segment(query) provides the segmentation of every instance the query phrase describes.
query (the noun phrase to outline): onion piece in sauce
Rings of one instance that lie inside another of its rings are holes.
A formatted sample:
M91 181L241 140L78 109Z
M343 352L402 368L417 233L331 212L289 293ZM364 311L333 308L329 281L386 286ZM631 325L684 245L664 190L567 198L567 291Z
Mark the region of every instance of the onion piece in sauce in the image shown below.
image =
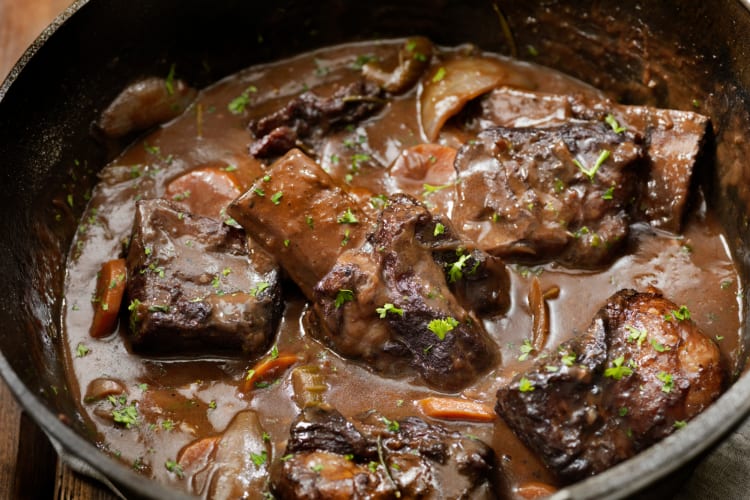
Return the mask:
M517 73L508 65L497 59L486 57L473 57L449 60L433 72L424 80L420 100L420 119L423 132L429 142L434 142L446 121L460 111L467 102L497 87L506 86L527 89L531 89L535 86L525 77Z

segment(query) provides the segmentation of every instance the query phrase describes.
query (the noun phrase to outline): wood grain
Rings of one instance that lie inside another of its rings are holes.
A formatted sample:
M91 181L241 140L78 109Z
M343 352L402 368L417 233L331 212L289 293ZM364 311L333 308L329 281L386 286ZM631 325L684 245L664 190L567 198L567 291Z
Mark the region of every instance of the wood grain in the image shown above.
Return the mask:
M84 478L68 469L57 457L45 435L21 409L5 383L0 379L0 499L21 499L112 500L117 498L103 486L88 478ZM71 0L0 0L0 80L4 79L12 67L31 43L56 16L71 4Z

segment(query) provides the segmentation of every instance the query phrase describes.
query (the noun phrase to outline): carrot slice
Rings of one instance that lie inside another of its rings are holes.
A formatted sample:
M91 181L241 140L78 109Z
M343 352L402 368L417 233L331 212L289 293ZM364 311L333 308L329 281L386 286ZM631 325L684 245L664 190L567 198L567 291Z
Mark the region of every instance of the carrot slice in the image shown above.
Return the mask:
M554 494L558 489L546 483L536 482L528 482L520 485L515 489L516 495L520 498L528 500L534 500L546 497Z
M301 359L296 354L286 353L280 353L263 359L256 364L252 369L248 370L247 375L243 383L242 390L248 392L269 379L275 376L280 372L286 369Z
M201 466L207 464L220 439L220 436L212 436L199 439L188 444L178 452L177 462L186 470L197 465Z
M427 397L416 402L424 415L431 417L449 420L460 420L482 422L492 422L495 418L495 414L493 410L490 406L475 402L453 398L439 397Z
M232 173L217 167L203 167L194 169L172 180L167 187L165 193L166 198L174 201L183 206L188 211L194 214L212 217L219 217L221 212L228 204L242 193L237 179Z
M103 264L98 277L95 296L93 303L94 307L94 315L89 334L93 337L100 338L109 335L114 331L125 289L126 281L126 259L114 259Z

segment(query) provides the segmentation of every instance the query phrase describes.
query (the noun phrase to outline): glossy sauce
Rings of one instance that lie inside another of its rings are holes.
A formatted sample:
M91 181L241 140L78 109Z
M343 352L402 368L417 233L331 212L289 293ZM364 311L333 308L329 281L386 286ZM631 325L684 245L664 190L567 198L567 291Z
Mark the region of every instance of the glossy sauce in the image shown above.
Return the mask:
M120 322L119 331L103 340L88 337L93 308L90 303L101 263L119 256L131 230L135 199L163 196L168 181L195 167L236 165L239 179L246 188L265 168L246 153L251 137L245 128L249 118L263 116L307 88L315 88L354 80L360 73L352 68L359 55L375 55L382 59L393 58L400 40L336 47L240 72L200 92L194 104L181 116L135 142L100 173L102 178L83 217L68 260L64 320L69 384L95 440L105 450L150 476L189 490L190 477L180 478L166 469L165 462L176 459L181 448L199 437L220 434L238 411L255 408L272 440L275 458L282 455L291 422L297 415L288 371L268 387L244 393L238 389L256 359L203 357L155 358L130 352L126 320ZM510 264L512 306L506 315L484 322L502 354L502 363L477 383L461 392L464 397L494 406L496 389L534 361L535 355L519 362L523 340L531 337L531 317L527 299L531 279L538 275L543 291L555 285L561 289L559 297L550 301L551 331L544 348L550 349L586 328L607 297L623 288L645 289L653 285L674 303L687 305L696 324L719 344L729 373L737 371L741 311L737 295L741 285L719 225L710 210L699 204L690 212L682 236L637 227L627 252L607 269L597 272L570 270L553 264L532 268ZM276 343L280 351L296 351L308 362L321 364L329 388L324 398L348 418L375 407L390 418L421 414L414 402L432 392L416 380L384 378L357 364L340 358L311 337L306 329L307 304L292 284L285 284L285 308ZM379 114L353 127L329 133L317 162L334 177L344 182L351 173L350 184L380 194L394 189L386 170L406 147L423 143L418 120L416 88L392 100ZM554 484L554 478L497 417L491 424L441 422L445 425L477 436L492 445L498 457L499 485L510 494L517 486L532 481ZM97 378L118 380L127 391L127 402L137 402L138 424L129 428L113 423L110 413L115 404L86 400L87 386ZM500 60L536 84L538 91L598 95L594 89L548 69L504 59ZM244 114L233 114L227 106L244 92L250 98ZM466 140L449 126L442 133L440 141L451 146ZM437 192L433 198L423 200L449 213L451 202ZM355 173L351 167L354 154L368 155ZM90 351L81 356L80 344Z

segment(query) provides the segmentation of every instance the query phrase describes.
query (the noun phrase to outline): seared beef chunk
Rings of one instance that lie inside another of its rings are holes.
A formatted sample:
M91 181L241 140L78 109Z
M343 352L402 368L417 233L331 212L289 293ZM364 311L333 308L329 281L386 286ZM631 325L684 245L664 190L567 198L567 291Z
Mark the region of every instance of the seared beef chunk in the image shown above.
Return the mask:
M398 53L398 65L389 72L383 69L379 61L370 61L363 66L362 73L365 78L374 82L388 92L394 94L401 94L413 87L429 65L432 58L433 48L432 42L424 37L417 36L407 39Z
M446 271L457 280L474 273L500 286L496 289L477 287L489 293L484 298L504 311L508 304L508 280L505 268L488 256L475 258L469 253L456 253L462 242L454 237L450 229L438 236L433 235L437 220L421 205L406 195L393 197L381 213L375 230L361 248L341 255L334 267L315 287L315 305L327 336L325 340L339 352L350 357L362 358L379 370L396 374L403 370L403 359L417 370L428 385L444 390L458 390L470 384L493 363L495 348L478 320L460 304L448 286ZM441 266L435 255L446 261L452 255L450 267ZM465 294L468 298L480 301L481 297Z
M244 410L236 414L223 433L217 436L203 438L186 445L179 453L177 460L194 493L210 498L239 498L258 497L259 493L268 490L268 466L272 461L272 449L256 412L251 410Z
M127 259L128 273L127 294L130 300L130 321L133 345L137 350L172 354L185 351L197 351L205 353L207 349L250 354L261 354L268 346L275 331L281 310L281 292L277 267L271 258L239 229L230 227L216 220L181 212L168 201L155 199L138 201L132 236Z
M181 80L170 81L160 78L152 77L135 82L124 89L103 112L98 123L98 127L106 137L113 139L123 137L131 133L142 131L170 120L180 115L191 103L198 93Z
M304 410L293 425L285 454L287 458L272 473L272 483L278 495L283 498L314 499L380 499L443 498L450 499L491 497L489 479L494 460L493 450L483 443L414 417L392 421L373 412L354 422L349 422L336 410L316 407Z
M708 117L689 111L662 109L644 106L624 106L605 100L595 100L581 96L547 94L501 88L492 91L480 100L480 111L471 117L469 128L477 131L497 126L508 127L547 127L561 125L572 120L584 120L606 122L613 130L635 134L643 140L647 173L645 179L639 183L638 199L635 205L635 217L660 228L675 232L680 230L693 170L703 144L709 121Z
M560 345L553 356L542 359L532 368L516 377L510 385L499 390L496 411L522 440L541 457L548 467L567 483L598 473L630 457L673 432L709 405L721 392L723 374L716 345L699 330L689 317L689 311L663 298L658 294L624 290L613 295L598 313L586 333Z
M641 158L642 149L629 134L618 134L605 124L585 122L547 128L493 128L479 134L476 142L468 144L459 151L455 164L458 175L456 205L453 217L459 228L490 254L534 262L553 260L572 267L593 268L610 262L628 235L627 205L633 196L637 179L637 161Z
M362 243L371 222L365 214L359 210L356 202L333 181L315 162L295 148L273 164L267 174L228 207L227 212L276 258L288 274L299 286L308 298L312 298L312 288L333 266L341 253Z
M284 107L276 112L257 120L251 121L248 126L257 139L250 147L250 155L263 158L283 155L301 141L310 138L315 139L324 135L333 127L357 122L369 116L382 107L385 102L381 97L381 89L375 84L362 80L340 87L331 97L320 97L310 90L293 99Z
M262 179L230 206L227 212L272 253L313 304L320 318L323 340L341 355L364 360L377 370L394 376L401 375L410 366L418 371L429 385L446 390L457 390L471 383L493 363L495 349L480 323L465 307L479 307L484 312L493 314L504 311L509 304L507 271L501 262L479 251L471 251L455 234L447 220L434 217L425 208L406 196L396 197L389 201L375 224L348 194L338 187L324 171L296 149L276 162ZM435 230L439 223L443 232Z

